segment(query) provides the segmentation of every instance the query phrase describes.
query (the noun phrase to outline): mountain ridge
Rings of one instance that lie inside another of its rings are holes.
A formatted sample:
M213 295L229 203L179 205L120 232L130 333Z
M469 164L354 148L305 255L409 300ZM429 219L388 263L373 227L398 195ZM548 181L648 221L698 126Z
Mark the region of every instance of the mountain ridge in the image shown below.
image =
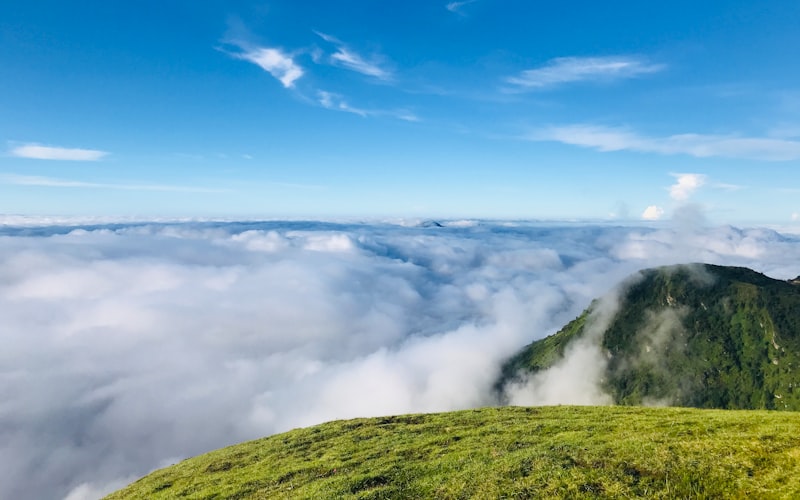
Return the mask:
M584 312L554 335L532 342L509 360L504 366L496 387L502 391L563 362L570 353L569 349L582 342L589 348L596 348L605 365L599 372L598 385L617 404L655 404L728 409L800 409L800 389L795 388L795 371L800 362L800 287L790 281L777 280L747 268L695 263L647 269L633 275L607 295L595 301ZM604 320L608 325L600 325L598 333L591 329Z

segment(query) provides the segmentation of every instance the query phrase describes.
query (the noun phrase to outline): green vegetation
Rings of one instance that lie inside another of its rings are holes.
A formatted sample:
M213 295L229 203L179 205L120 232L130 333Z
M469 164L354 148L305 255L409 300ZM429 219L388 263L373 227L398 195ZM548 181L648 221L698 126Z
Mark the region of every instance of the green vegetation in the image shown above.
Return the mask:
M775 280L745 268L694 264L646 270L623 286L619 307L610 324L596 340L608 359L602 386L618 404L633 405L655 403L706 408L800 410L800 328L800 287L790 282ZM597 303L555 335L530 344L506 364L497 387L501 387L520 372L536 372L550 367L566 354L568 345L586 334Z
M490 408L445 413L338 421L276 435L211 452L155 472L107 497L113 499L201 498L206 499L285 498L478 498L613 497L688 498L788 498L800 490L800 417L788 412L704 410L675 408L611 407L561 407L531 408Z

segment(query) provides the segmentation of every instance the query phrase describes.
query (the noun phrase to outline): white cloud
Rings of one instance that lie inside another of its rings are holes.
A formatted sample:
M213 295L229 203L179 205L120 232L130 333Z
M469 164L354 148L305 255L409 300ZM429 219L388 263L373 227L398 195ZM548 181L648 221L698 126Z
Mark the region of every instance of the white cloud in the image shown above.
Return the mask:
M138 191L194 192L199 193L221 193L227 191L222 189L196 187L192 186L163 185L153 184L122 184L89 182L40 176L33 176L10 174L0 174L0 183L13 185L64 188L106 189L115 190Z
M646 208L640 217L644 220L659 220L663 216L664 212L662 208L655 205L651 205Z
M332 60L347 68L357 72L384 80L391 78L391 74L376 64L367 62L357 54L341 47L340 50L331 56Z
M245 52L232 55L238 58L252 62L271 74L274 77L280 81L285 88L293 88L295 81L302 77L304 73L303 69L294 62L293 58L276 48L256 47L241 47Z
M351 49L335 37L320 32L316 32L322 39L336 46L337 51L330 56L330 60L332 64L349 69L356 72L382 80L387 81L392 79L392 72L382 66L379 60L368 60Z
M619 308L619 296L621 288L606 294L595 304L595 308L586 320L584 336L567 347L561 360L548 369L511 384L504 389L511 405L555 405L562 404L585 405L612 405L613 399L602 389L602 382L608 361L601 344L603 332L607 329Z
M748 188L746 186L741 185L726 183L715 183L711 186L714 188L723 190L728 191L737 191Z
M448 11L459 14L462 14L461 8L465 6L476 2L478 0L463 0L461 1L453 1L446 4L445 7Z
M399 110L392 112L393 116L398 119L409 122L419 122L423 120L419 116L412 112L407 110Z
M722 157L774 161L784 161L800 159L800 141L767 138L694 134L681 134L662 137L651 137L640 135L627 129L579 124L574 125L556 126L542 129L528 136L529 140L552 141L595 149L602 152L619 151L632 151L663 154L667 155L684 154L702 158L711 157Z
M491 388L503 360L528 342L555 331L625 276L643 267L689 261L750 266L775 277L794 278L800 254L799 241L764 229L708 228L689 233L685 229L463 221L458 228L287 221L203 222L64 227L64 221L52 220L53 226L0 226L0 315L3 319L0 385L3 439L0 445L0 498L85 498L101 494L114 485L179 459L228 444L334 418L466 408L497 403ZM560 370L559 390L535 389L533 403L587 401L587 393L597 386L591 366L597 358L588 349L579 363Z
M369 109L364 109L351 106L341 95L326 91L321 90L317 92L317 98L320 105L326 109L345 112L355 114L364 117L369 117L386 116L405 121L414 122L420 121L419 117L413 113L407 110L391 110Z
M287 88L294 88L295 82L306 73L294 60L291 56L276 48L255 47L246 42L232 41L230 43L240 48L242 52L229 54L233 57L253 62L276 78ZM401 120L415 122L421 120L417 115L406 109L367 109L353 106L340 94L312 87L310 96L306 91L300 94L308 102L315 102L327 109L346 112L365 117L387 116ZM332 65L346 68L353 71L385 81L392 80L393 74L376 60L367 60L349 48L335 37L319 32L314 32L324 40L336 46L336 52L330 55L327 61ZM318 49L310 54L314 62L318 64L324 62L322 51ZM252 159L252 155L241 155L245 159Z
M683 173L681 174L672 174L676 179L676 183L671 186L669 191L671 198L677 201L685 201L700 187L706 183L706 176L702 174Z
M654 64L633 56L609 56L605 57L561 57L550 60L542 67L523 71L517 76L507 78L506 81L514 85L519 89L544 89L568 83L587 81L610 81L633 78L639 76L658 72L663 70L666 66L662 64Z
M768 135L771 137L781 139L800 139L800 124L796 124L782 123L771 128Z
M64 500L96 500L102 498L111 493L125 486L138 478L132 476L128 478L114 480L110 482L101 484L88 483L82 483L69 492L64 498Z
M317 95L320 105L327 109L342 111L352 113L364 117L368 116L369 112L350 106L340 95L325 91L318 91Z
M33 159L52 160L75 161L97 161L108 155L108 152L98 150L74 148L67 148L48 146L34 143L30 143L14 147L10 150L10 154L15 157Z

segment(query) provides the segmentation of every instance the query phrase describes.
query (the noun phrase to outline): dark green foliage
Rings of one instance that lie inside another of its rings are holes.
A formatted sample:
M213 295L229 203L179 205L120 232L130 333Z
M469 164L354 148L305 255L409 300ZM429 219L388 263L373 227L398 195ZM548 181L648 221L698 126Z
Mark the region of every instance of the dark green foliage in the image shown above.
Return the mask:
M618 404L656 403L707 408L800 410L800 377L796 370L800 365L800 287L789 282L775 280L746 268L694 264L646 270L623 286L619 308L599 342L609 358L604 379L604 387ZM507 363L498 388L520 371L537 372L550 366L563 357L566 345L584 335L594 305L556 334L531 344Z

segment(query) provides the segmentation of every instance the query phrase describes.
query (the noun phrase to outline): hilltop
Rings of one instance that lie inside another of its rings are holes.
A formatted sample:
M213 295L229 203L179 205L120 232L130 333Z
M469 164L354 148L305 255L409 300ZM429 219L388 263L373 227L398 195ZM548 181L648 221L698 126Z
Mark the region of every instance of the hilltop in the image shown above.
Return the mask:
M490 408L444 413L336 421L269 437L214 451L155 472L109 496L108 500L178 498L231 499L264 498L529 498L552 497L594 498L601 496L668 498L778 498L800 490L800 420L790 412L738 411L629 407L566 407Z
M528 379L564 361L579 345L584 349L596 349L601 364L597 387L610 396L614 404L653 404L710 408L800 410L800 393L797 369L800 365L800 288L796 283L773 279L746 268L695 264L649 269L636 274L607 296L594 302L585 312L554 335L531 343L506 364L498 388L504 390L516 381Z

